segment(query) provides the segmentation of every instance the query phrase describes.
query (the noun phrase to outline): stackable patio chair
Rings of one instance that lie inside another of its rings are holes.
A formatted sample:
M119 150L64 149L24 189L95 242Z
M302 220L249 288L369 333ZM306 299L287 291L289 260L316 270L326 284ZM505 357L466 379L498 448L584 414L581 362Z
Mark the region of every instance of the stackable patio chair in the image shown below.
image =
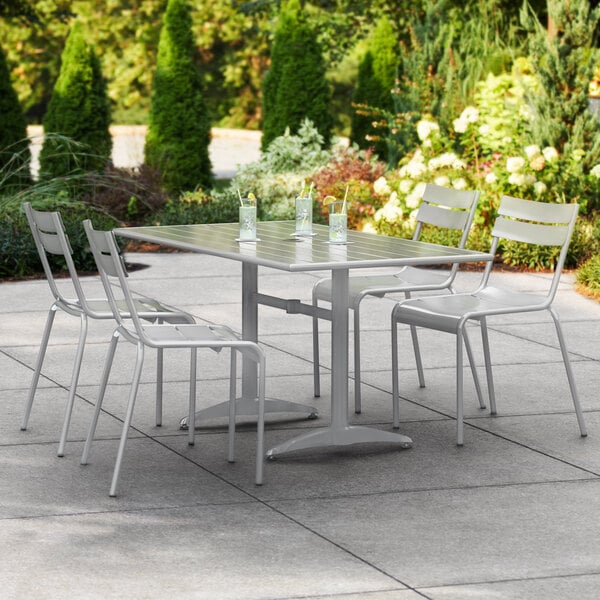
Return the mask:
M49 310L26 404L21 430L27 429L49 339L57 311L61 309L64 313L80 318L80 330L75 360L73 365L68 398L57 455L62 457L64 453L88 330L88 319L113 319L113 313L107 299L93 299L86 296L73 259L73 252L60 213L34 210L30 203L23 203L24 208L36 247L54 300ZM172 323L194 323L193 317L187 313L167 306L152 298L143 297L135 299L135 307L140 317L152 321L164 321ZM68 297L63 293L64 287L57 282L49 262L49 255L61 256L65 260L74 294L73 298ZM157 357L156 423L159 427L162 422L162 371L163 359L161 351ZM127 316L128 308L122 305L123 315Z
M586 428L579 401L575 382L559 317L552 305L557 289L578 213L578 204L552 204L525 200L504 196L501 200L497 218L492 231L491 253L495 254L501 239L543 246L556 246L560 248L551 282L545 295L513 291L489 285L493 262L487 264L479 287L475 292L408 299L397 304L392 313L392 359L393 419L394 427L399 427L398 352L398 323L408 324L412 327L423 327L456 335L456 436L458 445L463 445L463 340L468 351L470 346L466 326L474 321L480 323L491 414L497 414L487 326L487 317L547 310L554 322L581 435L586 437Z
M121 467L139 385L146 347L162 350L166 348L187 348L191 349L188 428L188 444L194 445L195 423L197 350L204 348L218 351L230 347L231 354L230 373L228 461L234 462L234 447L236 396L236 364L237 352L258 365L258 411L255 484L261 485L263 478L265 373L265 355L255 342L240 339L232 330L223 325L175 324L146 324L141 319L127 281L127 273L112 232L95 231L90 221L86 219L84 226L117 326L112 336L101 380L98 398L80 464L87 464L118 341L122 338L136 346L137 352L133 378L109 495L115 497ZM129 318L125 319L120 307L123 303L127 306Z
M452 293L452 287L459 265L455 264L446 272L414 267L405 267L396 274L353 276L349 277L349 304L354 313L354 369L355 413L361 413L360 314L360 303L367 297L383 297L389 293L404 293L408 299L415 292L447 289ZM462 232L458 246L464 249L480 195L479 191L456 190L427 183L416 218L418 222L412 239L419 240L424 226L429 225ZM319 337L318 319L315 315L313 319L313 348L314 396L320 396ZM317 306L320 301L331 302L332 286L331 277L319 281L313 286L312 297L313 306ZM416 330L411 328L415 356L420 386L424 388L425 384Z

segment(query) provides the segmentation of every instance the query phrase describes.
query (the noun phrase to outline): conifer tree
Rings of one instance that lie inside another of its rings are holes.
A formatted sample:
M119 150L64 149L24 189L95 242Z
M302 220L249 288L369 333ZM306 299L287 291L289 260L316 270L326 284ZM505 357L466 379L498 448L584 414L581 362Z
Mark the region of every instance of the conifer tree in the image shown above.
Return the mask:
M93 47L86 43L83 26L75 20L68 37L61 58L61 68L43 122L46 137L40 155L40 177L47 178L62 176L75 172L102 171L110 159L112 147L112 139L109 129L111 116L106 84L102 73L99 59Z
M197 188L210 186L213 180L209 151L211 125L204 98L204 84L202 75L194 63L196 48L192 31L192 22L189 5L186 0L169 0L165 14L159 42L156 71L154 75L149 124L145 148L145 162L160 172L162 185L166 192L173 194Z
M372 124L374 120L372 114L367 114L361 109L361 105L366 105L371 108L387 111L392 111L394 107L392 93L395 83L399 61L399 46L397 36L389 19L384 15L379 21L369 41L367 50L359 66L357 83L353 98L355 109L352 119L350 140L362 148L374 146L377 153L384 161L388 158L388 146L385 139L381 139L380 133Z
M596 34L600 20L600 7L592 9L588 0L548 0L549 20L552 24L552 30L548 32L531 12L523 14L524 21L533 31L531 36L530 53L533 68L539 80L540 86L529 98L535 113L531 123L532 141L541 146L553 146L567 159L573 158L580 161L583 172L587 172L600 161L600 122L589 110L589 86L598 58Z
M261 146L264 152L272 140L285 133L288 128L292 134L296 133L305 119L310 119L323 138L326 147L330 144L333 119L330 110L331 93L325 75L326 71L320 47L315 33L305 20L298 0L290 0L282 9L279 24L275 33L271 55L271 65L263 84L263 107L262 142Z
M27 138L26 121L16 93L13 88L10 79L10 74L2 48L0 46L0 188L4 190L11 186L22 186L30 182L30 176L29 167L31 155Z

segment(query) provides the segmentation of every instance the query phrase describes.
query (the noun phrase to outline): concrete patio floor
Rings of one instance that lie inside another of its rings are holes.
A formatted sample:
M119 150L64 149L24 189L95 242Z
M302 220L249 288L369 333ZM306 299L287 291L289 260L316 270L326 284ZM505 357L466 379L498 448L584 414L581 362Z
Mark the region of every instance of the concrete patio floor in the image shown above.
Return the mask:
M0 597L8 599L122 598L283 599L309 598L386 600L541 599L597 599L600 580L600 305L575 293L570 274L564 275L556 304L562 318L590 436L580 437L550 316L535 314L489 321L499 415L478 408L470 378L465 377L465 446L455 446L454 395L454 337L426 331L421 336L428 387L419 389L407 329L401 330L401 430L415 441L408 451L370 445L335 451L297 453L265 464L265 485L253 485L255 434L252 424L238 428L236 464L226 462L227 431L221 422L199 430L194 448L177 425L187 410L187 353L173 351L165 356L164 426L154 426L154 363L149 358L143 377L117 498L107 497L134 361L134 347L120 344L89 466L78 464L111 331L110 323L91 323L66 455L58 459L56 453L78 332L78 320L58 313L28 430L19 429L36 354L51 296L45 280L0 284L0 398L3 408L0 417ZM132 288L189 310L201 320L220 322L239 330L241 314L240 264L197 254L128 254L128 260L148 266L131 273ZM270 421L265 432L267 448L292 436L301 429L322 427L329 419L328 326L322 326L323 397L312 397L311 326L310 318L261 307L259 336L267 355L267 395L316 406L321 416L313 421ZM363 304L363 412L350 420L392 431L389 319L393 298ZM200 355L198 404L206 407L227 396L227 356L208 352ZM286 273L264 269L258 273L261 292L308 300L316 275ZM547 275L500 273L504 285L534 291L544 285ZM456 283L459 290L473 289L479 274L461 270ZM100 292L99 279L90 276L85 283Z

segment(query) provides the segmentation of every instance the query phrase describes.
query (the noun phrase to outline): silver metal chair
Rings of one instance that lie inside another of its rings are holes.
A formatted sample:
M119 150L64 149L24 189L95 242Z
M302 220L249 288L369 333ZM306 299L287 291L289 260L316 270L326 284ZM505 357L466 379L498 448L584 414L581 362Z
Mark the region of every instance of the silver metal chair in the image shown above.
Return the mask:
M487 263L479 288L471 293L425 297L403 301L397 304L392 313L392 353L393 421L394 427L399 427L399 412L397 324L401 323L455 334L457 339L456 395L457 445L463 445L463 341L470 352L470 346L466 326L469 322L478 321L481 329L491 414L496 414L496 405L487 327L487 318L491 316L546 310L550 313L554 322L581 435L586 436L586 428L578 397L576 386L558 314L551 306L556 293L578 212L578 204L551 204L525 200L504 196L501 200L497 218L492 231L491 253L495 255L500 238L524 243L560 247L560 251L550 285L545 295L518 292L488 285L493 263Z
M66 410L58 450L58 457L64 456L65 448L88 330L88 318L104 320L115 318L106 298L94 299L87 297L77 272L72 255L72 249L60 213L34 210L29 203L23 203L24 208L36 247L54 300L49 310L26 404L21 429L26 430L28 425L40 375L55 317L58 310L79 318L80 322L80 331L75 360L73 367ZM162 304L153 298L139 298L134 301L139 317L153 321L166 321L172 323L194 323L193 317L187 313ZM48 259L49 255L57 255L63 258L67 266L75 298L68 298L64 293L64 286L69 284L68 280L63 280L61 285L57 283ZM158 352L157 360L156 423L159 427L162 422L162 352ZM128 307L122 306L123 315L127 316Z
M367 296L382 298L389 293L404 293L407 298L414 292L448 289L452 293L452 285L458 269L458 264L454 264L449 272L439 272L416 267L406 267L396 274L355 276L349 277L349 304L354 313L354 381L355 413L361 413L360 320L360 304ZM474 216L480 192L447 188L427 183L417 215L417 225L412 238L418 240L425 224L462 232L458 246L464 248ZM319 337L318 319L315 315L313 319L313 348L314 396L320 396ZM319 281L313 286L312 297L313 306L317 306L320 301L331 302L332 285L330 277ZM411 328L420 387L424 387L425 383L416 330Z
M229 411L229 436L228 461L234 462L234 447L236 396L236 351L258 364L258 409L255 483L261 486L263 477L265 372L265 355L255 342L240 339L230 328L221 325L177 324L145 324L141 319L127 282L127 273L112 232L96 231L88 219L83 224L117 325L112 336L101 380L98 398L80 464L87 464L96 427L118 341L122 338L136 345L137 354L132 383L109 495L116 496L117 485L140 380L146 346L160 351L166 348L189 348L191 353L188 427L188 443L194 446L195 432L196 377L197 353L198 348L207 348L218 351L229 347L231 352ZM125 319L121 310L122 302L128 307L129 318Z

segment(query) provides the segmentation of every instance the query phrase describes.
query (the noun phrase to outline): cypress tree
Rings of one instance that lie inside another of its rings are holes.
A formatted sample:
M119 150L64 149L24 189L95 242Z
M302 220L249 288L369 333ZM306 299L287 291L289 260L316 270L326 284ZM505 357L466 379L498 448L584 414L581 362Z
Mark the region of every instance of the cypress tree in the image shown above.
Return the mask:
M366 114L360 105L367 105L372 109L386 111L392 111L394 107L392 92L395 85L399 60L399 46L397 36L389 19L384 15L379 21L369 41L368 48L361 62L360 61L356 88L353 97L355 111L352 117L350 141L362 148L374 146L377 153L384 161L388 158L388 147L385 139L380 139L381 132L374 128L372 124L374 119L372 114Z
M160 35L156 71L154 75L149 125L145 148L145 162L160 172L162 185L167 193L176 194L185 190L193 190L199 186L209 187L213 180L209 154L210 132L210 120L205 104L203 78L194 61L196 50L192 29L192 21L187 0L169 0Z
M307 118L312 122L323 138L324 147L330 145L333 120L330 111L331 93L325 75L326 71L320 47L315 33L303 17L298 0L291 0L283 7L278 27L275 33L271 56L271 65L263 84L263 101L262 150L266 150L272 140L284 134L288 127L292 135L298 131L303 121Z
M523 14L524 20L535 33L531 35L530 52L533 69L539 79L540 87L529 97L536 117L531 121L532 141L542 146L553 146L562 154L568 157L576 153L582 153L580 159L584 173L600 162L600 122L589 110L589 87L598 59L595 33L600 23L600 7L592 9L588 0L571 0L567 3L559 0L548 0L549 21L553 24L551 32L546 30L532 13Z
M4 52L0 46L0 188L5 191L10 186L23 186L30 182L29 166L31 157L26 129L26 121L15 91L12 86Z
M61 68L43 122L46 137L40 155L40 178L60 177L75 172L102 171L111 158L112 140L109 129L111 117L106 82L103 78L99 59L93 47L86 43L82 24L76 21L72 26L61 57Z

